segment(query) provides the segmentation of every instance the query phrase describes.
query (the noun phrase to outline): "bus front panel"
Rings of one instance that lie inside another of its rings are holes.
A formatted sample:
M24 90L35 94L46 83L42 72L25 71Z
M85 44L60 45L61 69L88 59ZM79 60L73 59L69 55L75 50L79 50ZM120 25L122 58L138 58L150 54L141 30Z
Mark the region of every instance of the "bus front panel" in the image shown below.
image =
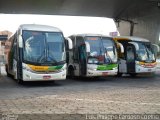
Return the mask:
M23 72L22 70L23 75L23 79L24 81L45 80L61 80L66 79L66 55L64 38L62 33L60 32L56 32L38 31L24 30L22 31L23 47L23 57L22 62Z
M40 66L30 65L23 63L23 80L26 81L42 81L57 80L62 80L66 79L66 64L57 66Z

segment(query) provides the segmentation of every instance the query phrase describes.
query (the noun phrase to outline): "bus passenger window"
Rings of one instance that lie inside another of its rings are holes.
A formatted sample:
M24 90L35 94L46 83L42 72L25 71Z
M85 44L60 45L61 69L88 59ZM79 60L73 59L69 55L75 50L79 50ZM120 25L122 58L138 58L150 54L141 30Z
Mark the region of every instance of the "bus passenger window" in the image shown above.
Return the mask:
M129 47L127 49L127 60L130 61L134 60L135 59L134 56L135 58L133 48Z
M138 60L146 60L147 58L147 52L145 50L141 49L137 52L138 56L137 54Z

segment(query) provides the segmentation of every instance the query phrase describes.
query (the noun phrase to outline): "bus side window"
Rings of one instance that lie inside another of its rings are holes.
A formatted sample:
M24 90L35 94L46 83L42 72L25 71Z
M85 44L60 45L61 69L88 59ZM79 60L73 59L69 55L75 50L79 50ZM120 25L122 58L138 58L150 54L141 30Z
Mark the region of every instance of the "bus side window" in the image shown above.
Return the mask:
M118 47L117 50L118 52L117 53L119 58L124 59L125 59L124 53L122 53L120 47Z
M13 59L17 59L17 50L16 46L17 46L16 34L15 33L14 37L11 38L11 46L8 56L8 64L10 64L9 67L10 65L9 69L12 70L13 68Z
M71 36L70 39L72 40L73 46L73 50L72 48L73 54L73 56L72 57L75 62L76 56L76 51L75 53L76 45L76 41L75 36Z
M127 61L133 61L135 59L134 52L133 48L131 47L127 47L127 54L126 58L127 56Z
M123 54L120 47L117 43L116 46L117 44L117 50L118 58L125 59L125 57L124 52ZM120 43L124 46L125 45L121 42L118 43Z
M83 37L79 37L79 35L76 39L76 57L78 61L79 57L79 48L83 43L84 45L84 41Z
M73 53L73 58L75 62L78 62L78 51L77 42L77 38L75 37L73 38L74 44L73 42L74 46Z
M13 54L14 54L13 58L17 60L17 39L15 37L13 45Z

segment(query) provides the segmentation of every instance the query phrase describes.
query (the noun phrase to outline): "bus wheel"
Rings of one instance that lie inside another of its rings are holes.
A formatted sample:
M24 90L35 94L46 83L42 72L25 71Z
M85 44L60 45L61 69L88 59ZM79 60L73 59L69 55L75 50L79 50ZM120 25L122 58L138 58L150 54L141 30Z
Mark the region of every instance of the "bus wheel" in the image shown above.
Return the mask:
M69 67L68 72L68 78L74 79L72 78L76 77L74 75L74 68L73 67Z
M11 75L7 72L9 71L6 71L7 75L7 77L11 77Z
M7 74L7 77L11 77L11 74L9 74L7 65L5 65L5 69Z
M73 69L70 69L70 78L73 79L75 78L74 71Z
M6 70L7 76L8 77L13 78L13 76L7 71Z
M23 84L23 80L19 79L17 79L17 83L19 84Z
M122 77L122 73L117 73L117 77Z
M135 73L130 73L131 78L132 77L136 77L137 74Z

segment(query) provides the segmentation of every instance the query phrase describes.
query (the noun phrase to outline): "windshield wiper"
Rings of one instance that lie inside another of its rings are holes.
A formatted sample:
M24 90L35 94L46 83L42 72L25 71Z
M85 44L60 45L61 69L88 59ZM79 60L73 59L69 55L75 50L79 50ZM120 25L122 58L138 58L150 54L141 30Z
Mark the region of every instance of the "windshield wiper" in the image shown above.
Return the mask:
M46 62L53 62L57 63L56 59L55 61L54 53L53 52L49 50L49 45L47 43L47 58ZM48 61L48 58L52 60L50 61ZM52 56L51 57L51 55L52 55Z
M38 60L36 61L41 63L41 62L43 59L45 63L45 59L46 55L45 57L46 49L44 49L42 55L37 59Z
M105 52L106 50L105 55L105 62L107 58L108 62L109 60L109 63L112 63L113 62L109 54L108 55L108 51L105 47Z

